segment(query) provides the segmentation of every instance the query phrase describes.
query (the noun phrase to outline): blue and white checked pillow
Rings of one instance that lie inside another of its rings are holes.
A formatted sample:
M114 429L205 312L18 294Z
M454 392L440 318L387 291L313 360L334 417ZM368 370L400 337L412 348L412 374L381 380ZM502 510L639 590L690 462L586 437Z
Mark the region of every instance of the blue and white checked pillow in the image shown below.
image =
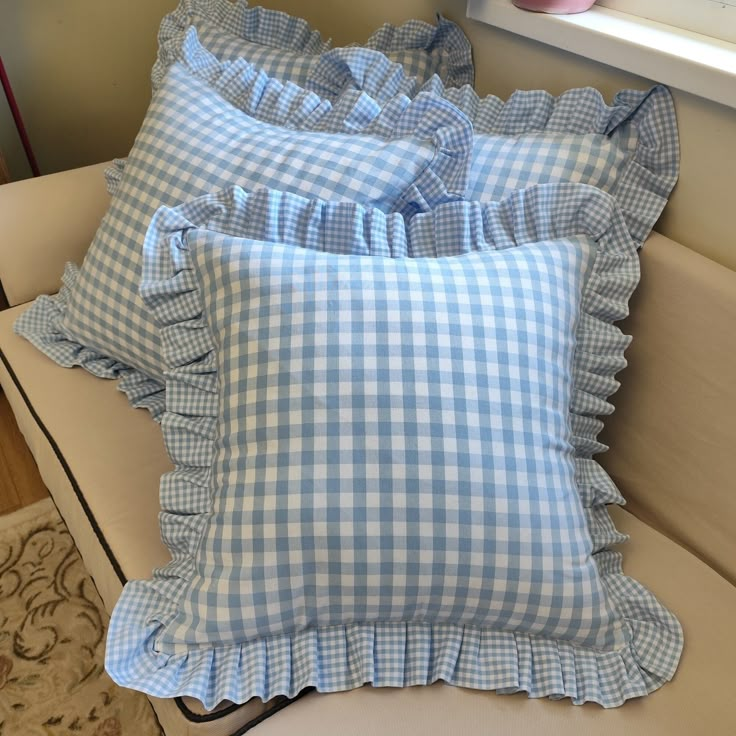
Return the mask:
M244 0L181 0L177 8L163 18L158 35L159 45L158 57L151 73L154 90L161 84L168 68L178 57L178 50L189 26L195 26L205 47L224 62L242 57L266 71L271 77L309 88L310 75L322 54L331 49L331 43L325 40L304 20L279 11L258 7L249 8ZM411 20L398 27L387 23L379 29L361 46L345 47L345 53L358 59L363 47L385 55L391 62L400 64L408 76L426 82L435 74L450 86L472 85L474 80L471 46L463 31L455 24L439 16L437 26L418 20Z
M59 297L42 297L18 319L14 329L62 366L82 365L100 377L124 376L120 386L136 405L146 406L155 414L163 410L161 349L158 331L149 312L138 296L141 248L151 216L160 205L174 205L214 189L236 183L249 189L264 185L317 198L366 202L385 211L394 210L410 214L464 194L472 129L466 117L445 100L424 94L411 101L405 98L385 112L361 92L351 92L333 104L292 85L283 85L243 60L220 64L200 46L191 30L192 53L173 66L151 104L130 156L119 188L79 271L70 266ZM287 118L302 131L262 122Z
M106 666L116 682L159 696L192 695L206 704L297 694L306 686L332 692L360 686L407 686L443 680L455 685L616 705L657 688L674 674L683 640L678 622L640 585L622 574L619 554L606 549L593 553L583 508L606 501L579 496L569 420L577 338L607 311L609 328L628 292L628 277L614 287L610 276L634 249L609 197L589 187L570 185L519 193L499 204L449 203L409 221L354 204L313 202L280 192L229 190L156 214L146 241L141 292L160 323L167 362L167 408L162 427L176 469L161 479L162 533L174 559L151 579L127 584L110 621Z
M266 72L269 76L284 82L291 82L305 89L311 89L311 74L318 64L321 55L332 47L303 20L281 12L260 7L249 8L243 0L233 3L228 0L182 0L174 11L163 18L159 32L159 51L152 72L153 90L160 86L169 67L181 59L194 27L202 44L221 62L244 58ZM356 67L363 63L372 66L376 54L384 55L393 63L398 63L410 78L427 81L435 74L450 87L473 84L474 70L470 43L460 27L439 15L437 27L414 19L399 26L385 24L369 38L364 47L353 46L343 49ZM113 165L104 171L109 194L114 195L124 172L125 159L115 159ZM383 87L378 81L373 83L367 66L361 74L366 84L377 90ZM383 78L384 66L378 65L376 71L377 81ZM378 102L386 102L395 95L391 94L374 99ZM341 95L336 94L324 99L334 100ZM361 53L364 48L371 49L369 54ZM282 124L290 125L287 118Z
M350 89L361 89L375 98L384 99L393 95L414 96L418 93L430 91L449 100L469 116L474 126L475 138L470 168L468 198L484 201L501 199L512 190L539 184L568 181L593 185L613 195L621 208L632 236L641 244L651 232L677 180L679 169L679 140L674 104L668 89L658 84L647 91L623 90L616 95L611 106L607 106L599 91L591 88L572 89L556 97L542 90L516 91L506 102L492 95L482 98L469 86L452 89L435 77L426 84L408 75L402 67L369 50L363 50L359 58L335 48L323 56L312 74L309 88L324 96L332 96Z

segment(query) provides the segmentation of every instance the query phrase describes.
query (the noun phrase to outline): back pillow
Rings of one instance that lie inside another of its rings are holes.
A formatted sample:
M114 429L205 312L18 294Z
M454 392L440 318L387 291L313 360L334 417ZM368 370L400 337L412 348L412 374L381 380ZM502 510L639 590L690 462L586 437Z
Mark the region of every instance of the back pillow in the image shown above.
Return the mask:
M233 4L227 0L182 0L176 10L164 17L160 25L158 57L152 70L152 83L154 90L160 86L169 67L181 57L194 28L200 41L218 60L229 61L244 58L280 81L293 83L311 90L311 74L319 63L320 55L330 50L332 45L302 19L261 7L248 8L247 3L241 0ZM370 66L376 51L384 53L392 62L400 64L408 78L426 81L436 74L450 87L473 83L474 75L471 46L467 38L457 25L438 15L437 27L415 19L398 26L385 24L370 37L364 47L348 47L343 51L354 58L353 64L358 66L364 58ZM110 194L114 194L124 171L125 159L117 158L105 172L106 185ZM366 84L370 82L371 75L367 67L363 72ZM376 71L378 79L382 78L384 67L380 64ZM362 48L372 49L367 56L360 54ZM375 100L382 102L394 96L390 94ZM380 88L378 82L370 86ZM336 99L337 94L325 99Z
M459 89L449 88L436 77L426 84L408 76L400 66L367 49L361 51L362 58L356 59L341 48L324 54L312 75L311 88L326 97L350 89L360 89L380 99L399 94L412 97L421 92L431 92L450 101L465 113L473 123L475 135L470 167L468 199L498 201L513 190L533 185L567 181L593 185L614 196L621 209L633 238L641 244L651 232L676 182L679 169L679 142L674 104L668 89L658 84L647 91L623 90L616 95L611 106L606 105L602 95L593 88L572 89L556 97L542 90L516 91L506 102L492 95L482 98L468 85Z
M220 65L205 52L173 66L154 98L130 154L123 179L79 271L69 266L59 297L41 297L18 320L14 329L55 361L66 366L81 365L100 377L124 377L121 386L135 406L146 406L156 415L163 409L161 348L158 330L138 294L141 246L152 214L160 205L173 205L235 182L247 189L264 186L321 199L361 201L381 209L409 214L461 196L466 186L466 169L472 130L467 118L448 102L427 94L391 107L388 117L361 93L348 93L346 104L333 105L292 85L284 86L243 60ZM285 111L306 130L287 129L256 118L283 116Z

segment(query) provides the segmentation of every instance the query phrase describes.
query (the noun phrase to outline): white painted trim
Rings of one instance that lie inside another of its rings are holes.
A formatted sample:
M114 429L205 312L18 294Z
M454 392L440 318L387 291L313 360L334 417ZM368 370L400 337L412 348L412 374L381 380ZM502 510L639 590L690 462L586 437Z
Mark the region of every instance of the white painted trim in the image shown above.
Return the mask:
M571 15L554 15L524 11L513 6L510 0L467 0L467 17L504 29L700 96L736 109L736 45L639 17L596 6L583 13Z
M597 5L666 24L736 44L736 0L597 0Z

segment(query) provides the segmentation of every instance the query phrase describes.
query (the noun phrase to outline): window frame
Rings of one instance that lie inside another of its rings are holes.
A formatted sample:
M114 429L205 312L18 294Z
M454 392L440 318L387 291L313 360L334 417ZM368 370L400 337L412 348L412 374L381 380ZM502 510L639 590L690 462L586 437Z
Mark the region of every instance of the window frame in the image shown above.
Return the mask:
M721 104L736 110L736 44L635 15L596 5L586 12L564 15L531 12L514 7L511 0L466 0L466 17L560 49L678 89ZM702 3L708 0L672 0L676 2Z
M736 0L596 0L598 6L651 20L732 43L736 43Z

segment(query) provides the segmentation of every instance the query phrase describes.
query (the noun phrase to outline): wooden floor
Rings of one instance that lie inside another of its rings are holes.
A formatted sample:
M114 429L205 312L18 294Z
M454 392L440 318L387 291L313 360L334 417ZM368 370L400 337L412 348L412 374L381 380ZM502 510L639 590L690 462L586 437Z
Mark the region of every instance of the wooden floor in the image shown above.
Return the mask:
M0 515L6 514L29 505L48 496L48 492L41 479L34 460L19 429L4 393L0 389Z

